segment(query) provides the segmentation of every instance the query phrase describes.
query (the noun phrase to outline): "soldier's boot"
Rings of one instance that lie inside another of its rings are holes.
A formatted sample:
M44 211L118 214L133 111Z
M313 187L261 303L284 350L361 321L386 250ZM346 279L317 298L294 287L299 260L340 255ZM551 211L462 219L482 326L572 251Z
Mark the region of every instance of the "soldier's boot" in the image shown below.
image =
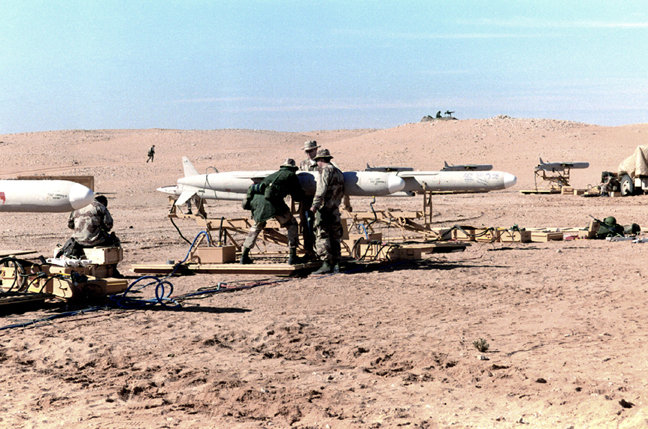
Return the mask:
M317 261L319 258L317 254L311 249L312 250L305 249L305 253L303 257L302 258L303 262Z
M244 265L251 264L253 263L252 259L249 256L250 249L245 247L242 248L242 253L241 257L240 264Z
M321 267L316 271L311 274L313 274L317 275L322 274L326 274L333 273L333 266L332 261L328 260L324 260L324 261Z
M302 258L298 257L296 253L296 248L290 248L289 251L288 265L296 265L301 264L304 262Z

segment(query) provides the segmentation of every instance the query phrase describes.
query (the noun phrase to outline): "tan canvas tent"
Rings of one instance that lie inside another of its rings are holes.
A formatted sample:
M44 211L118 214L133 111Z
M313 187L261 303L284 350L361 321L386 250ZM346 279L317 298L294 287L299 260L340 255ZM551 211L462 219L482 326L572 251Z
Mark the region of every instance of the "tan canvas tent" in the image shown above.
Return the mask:
M648 145L643 146L638 146L633 154L629 157L622 161L618 168L618 174L620 178L627 173L632 178L643 176L648 176Z

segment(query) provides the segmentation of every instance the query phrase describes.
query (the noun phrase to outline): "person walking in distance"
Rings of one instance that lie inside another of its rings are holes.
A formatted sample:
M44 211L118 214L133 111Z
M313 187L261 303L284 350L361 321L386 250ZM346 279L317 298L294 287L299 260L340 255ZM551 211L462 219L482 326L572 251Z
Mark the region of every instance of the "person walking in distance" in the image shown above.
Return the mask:
M155 149L155 145L152 145L148 152L148 156L147 163L150 161L152 162L154 161Z

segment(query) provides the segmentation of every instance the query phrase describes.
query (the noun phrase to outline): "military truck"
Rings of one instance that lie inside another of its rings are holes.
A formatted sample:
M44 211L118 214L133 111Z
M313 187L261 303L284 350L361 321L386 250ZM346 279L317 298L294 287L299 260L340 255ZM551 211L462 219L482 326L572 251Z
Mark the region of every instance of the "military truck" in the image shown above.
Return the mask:
M648 145L636 147L634 154L622 161L618 168L617 178L619 182L621 195L626 196L642 194L648 192Z

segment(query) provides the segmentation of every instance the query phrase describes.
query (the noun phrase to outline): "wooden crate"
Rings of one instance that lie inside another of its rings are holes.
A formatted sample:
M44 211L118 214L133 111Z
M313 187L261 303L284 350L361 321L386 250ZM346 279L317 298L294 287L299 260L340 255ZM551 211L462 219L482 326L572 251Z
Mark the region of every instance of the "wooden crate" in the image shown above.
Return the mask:
M128 286L128 282L126 279L110 278L105 278L101 279L89 280L89 282L95 283L101 285L103 290L103 293L107 295L115 294L124 292Z
M420 248L405 246L393 246L377 244L360 244L359 246L360 256L369 259L375 259L382 260L387 259L393 261L421 259L422 249Z
M100 265L105 264L115 264L121 262L123 259L123 249L120 247L94 247L92 248L85 248L84 251L86 258L92 261L92 264Z
M520 231L504 230L500 235L500 242L531 242L531 231L522 230Z
M382 233L372 233L367 235L363 234L349 234L349 238L342 240L342 251L348 256L354 257L361 256L358 254L359 250L359 246L362 244L366 244L373 241L382 241ZM355 255L349 254L355 250Z
M59 297L68 299L75 298L85 298L89 296L94 296L109 295L124 292L128 286L128 282L126 279L108 278L96 278L89 275L85 281L74 283L68 280L61 278L55 278L41 279L29 288L29 292L36 293L36 292L49 293Z
M592 230L588 229L578 230L578 238L583 239L592 239L596 237L596 232Z
M201 264L218 264L234 262L236 259L236 246L232 245L227 246L207 247L196 247L192 252L191 261Z
M531 235L531 241L534 242L563 241L563 233L561 232L534 231L533 231Z
M80 267L66 267L55 265L45 266L44 268L48 274L64 274L69 275L73 273L77 273L81 275L90 275L90 266Z
M430 228L430 232L431 231L437 235L439 240L445 241L454 239L455 237L454 231L450 228Z
M402 247L393 248L389 251L387 256L389 260L395 261L408 260L414 260L421 259L422 250L420 248Z
M462 230L458 229L453 229L453 238L458 241L475 241L475 228L470 226L461 226Z
M117 264L111 264L97 265L93 264L83 267L64 267L55 265L47 266L43 266L44 271L49 274L65 274L69 275L75 273L82 275L97 277L98 278L113 277Z
M500 235L503 233L504 229L484 228L479 228L475 230L475 240L479 242L500 242Z

